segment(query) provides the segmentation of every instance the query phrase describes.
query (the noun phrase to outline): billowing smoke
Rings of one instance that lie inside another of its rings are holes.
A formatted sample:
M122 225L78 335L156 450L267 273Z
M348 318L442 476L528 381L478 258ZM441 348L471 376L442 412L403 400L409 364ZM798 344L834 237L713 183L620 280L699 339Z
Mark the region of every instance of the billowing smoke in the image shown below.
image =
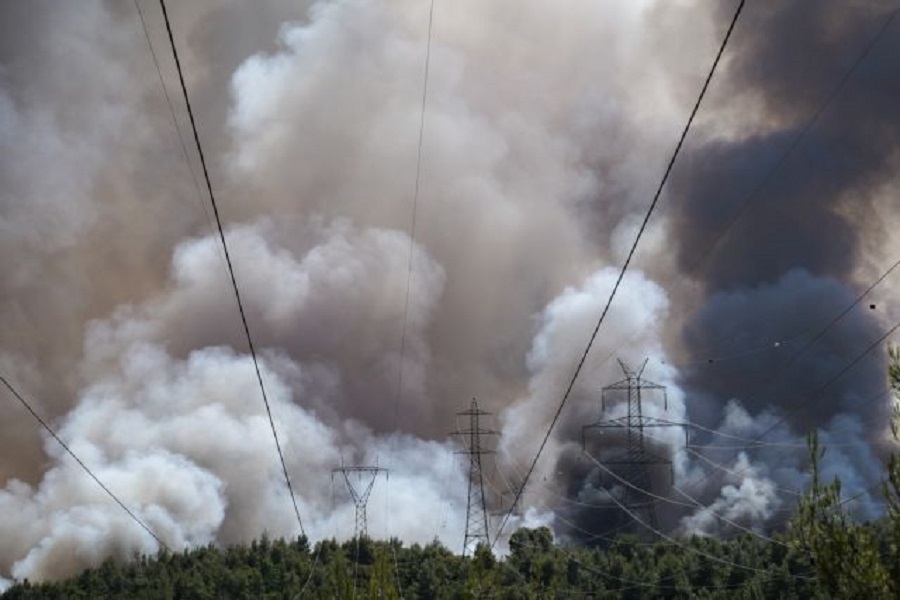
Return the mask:
M823 466L827 478L839 474L852 495L863 492L852 506L864 518L878 515L878 474L887 444L884 425L889 420L883 347L877 348L839 378L833 379L898 320L897 303L890 297L899 280L895 275L820 338L820 331L900 256L896 233L897 199L898 120L893 106L897 93L897 28L890 13L896 7L880 2L828 3L801 2L749 11L734 44L718 93L729 96L729 106L717 110L735 129L718 134L710 129L706 140L689 151L671 192L673 238L678 240L678 263L698 284L702 307L688 315L681 338L693 367L682 370L684 390L692 398L690 418L708 427L732 429L738 436L782 445L763 445L703 437L710 444L733 446L708 451L705 455L759 482L749 487L726 475L694 483L696 494L729 510L738 503L772 504L773 489L757 484L762 481L793 489L803 473L802 435L811 428L821 428L828 449ZM705 531L703 515L686 524Z
M379 464L391 472L376 483L369 507L370 534L460 547L465 519L466 466L458 455L454 416L474 395L494 416L496 456L487 469L491 508L507 510L580 357L724 29L725 11L694 2L436 3L414 240L411 227L429 5L425 2L267 2L253 4L183 2L170 9L273 414L307 533L313 539L352 536L353 506L332 469L343 464ZM896 34L890 28L790 157L711 253L708 249L888 16L880 3L817 3L813 6L748 7L670 187L519 506L510 525L550 523L560 536L589 541L613 528L624 489L582 452L582 425L626 415L621 401L600 412L600 388L623 377L615 357L667 387L667 408L659 395L645 398L645 415L703 426L688 448L678 427L648 432L647 445L673 464L652 476L660 501L661 528L728 535L739 526L763 531L784 522L805 475L807 429L823 428L826 476L841 475L850 494L871 488L886 448L883 353L876 352L827 388L821 388L898 317L898 304L882 289L783 370L783 365L900 253L896 192ZM172 548L299 534L206 199L195 188L196 156L185 158L134 6L97 0L70 7L37 1L0 7L0 258L0 368L90 468ZM10 398L0 404L0 577L44 579L66 576L110 556L127 557L159 548ZM140 2L183 134L187 124L157 6ZM860 515L879 515L876 493L858 498ZM615 449L622 440L611 435L590 448Z

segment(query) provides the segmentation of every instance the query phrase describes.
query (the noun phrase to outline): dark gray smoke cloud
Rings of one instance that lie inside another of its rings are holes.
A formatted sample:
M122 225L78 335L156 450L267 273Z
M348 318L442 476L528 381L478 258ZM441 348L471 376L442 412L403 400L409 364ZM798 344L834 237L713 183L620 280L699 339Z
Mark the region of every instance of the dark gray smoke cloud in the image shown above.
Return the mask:
M885 352L880 347L832 385L821 387L880 336L897 316L889 303L868 299L788 366L784 366L897 257L896 232L891 230L897 214L896 181L899 118L895 109L900 61L897 23L890 26L777 171L740 212L748 195L765 179L897 7L881 2L827 3L799 2L748 8L730 50L728 68L720 80L718 98L739 107L740 134L714 137L692 147L673 182L671 225L680 267L701 286L703 299L684 324L682 339L693 368L683 370L685 390L697 400L690 405L690 417L714 428L734 407L733 398L758 421L768 414L785 420L785 430L766 437L798 436L815 427L835 431L833 440L856 445L863 455L847 461L842 449L832 450L830 470L865 487L878 481L870 444L876 457L886 449L883 425L890 412L885 393ZM743 455L770 465L802 464L795 454L777 458L757 449ZM710 247L739 213L739 218L710 254ZM886 281L887 294L898 285L896 277ZM705 497L719 493L716 486L706 486ZM860 512L871 516L873 508L868 504Z
M665 330L680 368L677 380L686 396L687 416L695 423L720 433L694 432L694 443L706 446L696 456L672 449L668 454L682 469L673 486L654 474L654 488L687 506L657 502L662 520L679 521L686 531L724 534L744 527L758 530L783 522L796 501L797 483L806 480L805 432L820 427L831 446L823 466L829 477L838 474L853 490L870 490L853 507L867 518L880 513L876 488L884 453L895 446L886 440L884 425L891 409L886 394L884 348L878 348L837 381L828 382L897 320L896 302L890 299L898 278L892 278L821 338L816 335L898 257L896 184L897 144L897 24L891 24L783 165L779 161L896 8L886 3L802 3L747 7L699 123L677 168L664 204L668 246L643 249L648 271L667 282L677 320ZM588 465L573 444L561 453L554 477L572 498L603 503L604 488L621 489L621 482ZM558 523L567 536L590 542L618 527L622 512L571 503ZM608 216L628 205L623 201L607 206L601 199L596 210ZM576 440L583 417L579 414L562 437ZM696 283L667 279L665 269L674 269ZM723 28L732 15L730 7L721 9L719 26ZM744 210L748 196L777 168ZM675 264L667 263L665 251L674 247ZM753 443L763 433L768 446ZM694 500L706 508L689 509Z
M376 485L369 516L373 535L460 545L465 518L465 467L453 454L454 414L476 395L501 430L488 491L494 508L504 508L532 457L597 318L721 34L723 16L701 3L633 2L609 6L585 1L552 7L518 2L436 4L416 240L409 239L428 13L427 2L268 2L172 3L172 16L213 179L302 515L312 538L348 537L353 506L330 479L340 460L388 465L392 477ZM665 529L729 533L735 524L762 530L779 521L804 473L804 429L820 425L833 445L825 466L857 491L876 480L885 405L859 402L883 388L883 359L875 356L781 425L785 407L818 385L875 337L898 306L888 295L875 299L879 310L853 314L770 386L768 376L897 251L892 98L897 54L889 34L701 272L686 272L828 90L885 14L878 6L816 6L808 23L792 8L749 7L659 216L652 225L511 525L548 523L564 536L588 541L622 516L606 508L622 491L580 452L582 424L625 415L622 403L599 411L599 389L621 378L614 357L635 365L650 356L646 377L669 387L669 407L648 398L644 414L677 421L691 418L719 433L749 439L771 427L776 448L711 449L720 439L707 433L705 460L684 451L682 431L657 431L654 448L672 458L674 479L654 476L655 490L671 496L673 485L699 501L660 508ZM195 190L133 5L97 1L71 6L37 2L0 4L0 367L104 481L173 548L297 533L206 201ZM0 577L58 578L111 556L155 551L156 547L8 397L0 411ZM184 133L187 123L157 5L140 3ZM405 307L410 248L413 252L408 312Z

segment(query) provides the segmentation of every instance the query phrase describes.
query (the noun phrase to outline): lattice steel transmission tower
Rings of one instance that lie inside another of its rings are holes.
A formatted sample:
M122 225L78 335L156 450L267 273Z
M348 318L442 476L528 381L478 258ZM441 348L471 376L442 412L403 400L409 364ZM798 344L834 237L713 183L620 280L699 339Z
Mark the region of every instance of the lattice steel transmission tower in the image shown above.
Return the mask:
M614 419L598 421L582 427L582 438L583 450L587 453L586 434L591 429L625 431L625 451L606 458L600 458L600 463L612 467L612 471L622 471L618 475L624 491L623 507L632 512L642 512L646 517L646 523L654 532L659 530L654 494L650 470L650 466L672 466L671 460L646 449L644 428L688 427L688 423L679 423L643 415L642 401L646 391L662 392L664 407L667 411L667 400L665 386L643 379L642 374L647 364L646 358L638 372L633 370L620 360L618 361L625 375L625 379L603 388L601 396L601 410L605 411L610 396L625 396L627 403L627 416Z
M367 503L376 479L379 474L384 473L387 478L389 474L387 469L375 466L342 466L332 470L332 481L336 473L342 474L347 488L355 507L355 516L354 539L367 536ZM354 474L357 478L355 485L353 479Z
M483 478L482 457L486 454L492 454L494 450L486 450L482 445L482 436L491 435L496 435L497 431L481 428L480 418L492 414L478 408L477 400L473 398L469 410L457 413L457 417L468 417L470 427L453 431L450 435L458 435L462 437L467 449L456 453L469 456L469 471L468 494L466 524L463 548L463 556L473 553L479 542L490 545L490 538L488 524L488 516L484 491Z

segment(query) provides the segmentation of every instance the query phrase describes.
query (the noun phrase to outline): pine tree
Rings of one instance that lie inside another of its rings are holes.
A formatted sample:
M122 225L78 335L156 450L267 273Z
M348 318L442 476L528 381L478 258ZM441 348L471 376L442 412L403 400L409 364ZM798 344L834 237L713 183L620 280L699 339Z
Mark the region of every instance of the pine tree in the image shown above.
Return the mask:
M809 438L812 467L812 486L791 523L795 547L808 557L824 590L833 598L900 598L900 457L895 454L888 461L884 493L888 502L887 529L887 544L882 544L878 523L854 524L841 497L841 481L837 478L827 485L820 482L819 465L825 449L819 447L817 436L813 432ZM900 441L897 404L900 400L900 349L893 347L890 351L889 382L895 398L893 432L894 438Z

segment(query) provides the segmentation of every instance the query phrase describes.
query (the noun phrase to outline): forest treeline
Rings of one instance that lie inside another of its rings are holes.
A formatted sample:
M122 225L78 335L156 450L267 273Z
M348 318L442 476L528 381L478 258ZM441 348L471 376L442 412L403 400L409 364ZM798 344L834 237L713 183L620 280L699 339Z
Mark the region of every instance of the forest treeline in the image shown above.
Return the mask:
M618 598L650 599L661 598L804 598L900 598L900 458L896 454L886 463L883 490L888 512L879 522L859 523L852 518L839 480L821 482L818 468L823 452L813 434L810 438L812 483L785 532L768 539L748 534L728 540L705 537L650 542L622 534L594 547L555 545L550 529L518 529L510 538L508 555L499 559L481 545L471 558L463 558L437 543L405 546L398 540L321 541L312 548L305 538L271 540L265 537L253 543L222 548L211 546L124 561L109 560L66 581L40 583L20 582L1 596L3 600L36 599L173 598L182 599L231 598L280 599L317 598L441 599ZM896 399L900 399L900 349L890 352L889 380ZM895 440L900 433L894 425Z
M40 584L22 583L7 591L2 600L36 599L167 598L190 599L225 598L283 599L306 598L339 599L362 598L455 599L478 598L799 598L826 597L811 577L810 565L788 546L747 536L728 541L696 537L677 544L666 542L650 543L631 536L621 536L604 548L558 547L547 528L517 530L510 539L510 554L500 561L485 547L480 547L472 558L463 558L436 542L424 546L360 539L359 548L353 540L341 544L327 540L310 547L304 537L292 541L264 539L222 549L210 546L123 562L108 561L67 581Z

